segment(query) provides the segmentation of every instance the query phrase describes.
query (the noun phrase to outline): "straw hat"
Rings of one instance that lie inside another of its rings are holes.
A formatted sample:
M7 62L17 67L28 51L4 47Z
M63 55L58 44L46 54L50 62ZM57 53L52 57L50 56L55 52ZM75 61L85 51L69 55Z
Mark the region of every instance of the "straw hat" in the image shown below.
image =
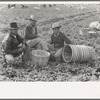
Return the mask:
M30 20L37 21L37 20L32 14L30 17Z
M53 23L52 25L52 29L55 28L60 28L62 26L58 23Z
M11 24L10 22L10 26L9 29L18 29L19 28L16 22L12 22Z

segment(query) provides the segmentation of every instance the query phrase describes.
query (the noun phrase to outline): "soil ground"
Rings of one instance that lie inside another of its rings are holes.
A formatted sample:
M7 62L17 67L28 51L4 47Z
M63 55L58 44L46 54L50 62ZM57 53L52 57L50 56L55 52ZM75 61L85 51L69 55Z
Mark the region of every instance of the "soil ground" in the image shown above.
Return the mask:
M62 26L61 28L61 32L63 32L73 43L74 44L81 44L94 46L94 43L97 38L98 37L87 38L86 39L83 37L79 35L79 32L80 28L85 28L89 27L89 24L94 21L100 21L100 5L92 4L86 5L82 5L86 8L82 9L76 9L81 5L75 5L71 8L65 5L62 5L62 4L51 7L43 7L40 5L41 6L30 4L32 5L28 5L27 4L28 8L21 8L21 5L17 5L16 8L7 9L7 5L0 5L0 7L6 7L1 9L0 10L0 48L1 46L1 42L8 32L9 23L16 20L17 21L19 26L20 26L19 33L22 37L25 30L25 26L29 23L28 17L32 14L37 17L38 21L37 22L38 32L45 41L47 41L50 37L51 33L52 35L51 24L54 22L60 22ZM3 62L2 53L0 50L0 81L33 81L31 82L40 81L47 81L45 82L52 81L72 81L70 82L76 81L80 81L84 82L91 81L98 81L100 80L99 71L99 69L97 74L96 71L99 68L100 64L100 59L97 59L91 62L79 63L67 63L61 62L63 63L57 62L53 62L44 67L29 67L25 69L22 65L20 60L16 60L15 64L11 67L4 68L3 66ZM98 58L100 54L98 53L100 52L96 52L95 55L96 58ZM39 9L33 8L35 7L39 7ZM58 7L61 10L57 10ZM98 35L99 33L100 35L100 31L98 31ZM99 39L99 35L98 36Z

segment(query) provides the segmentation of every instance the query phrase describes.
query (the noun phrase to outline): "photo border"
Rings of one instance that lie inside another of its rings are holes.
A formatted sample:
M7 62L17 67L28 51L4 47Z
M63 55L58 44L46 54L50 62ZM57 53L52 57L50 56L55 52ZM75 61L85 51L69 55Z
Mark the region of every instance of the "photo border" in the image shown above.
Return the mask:
M100 97L100 83L98 82L85 82L87 83L81 82L83 83L79 82L66 82L68 83L62 82L34 82L36 83L32 82L31 83L29 82L25 83L23 82L19 83L21 82L9 82L11 83L5 82L1 82L0 85L0 99L4 99L6 100L11 99L9 100L14 99L12 100L16 99L18 100L25 99L23 100L28 99L32 99L36 100L35 99L39 100L44 99L42 100L46 99L48 100L48 99L52 100L50 99L65 99L69 100L70 99L75 100L80 99L84 100L89 99L99 99ZM4 0L0 0L1 3L1 1L6 2L6 1L13 2L17 2L17 0L9 0L11 1L7 0L3 1ZM45 0L48 1L54 1L59 2L59 0ZM41 1L45 2L43 0L39 0L39 2ZM61 2L65 1L65 2L67 1L65 0L61 1ZM32 2L34 1L30 0L27 2L32 1ZM42 96L46 96L44 94L48 95L45 97ZM23 2L23 0L22 0L19 1ZM39 94L38 92L40 92L40 96ZM71 1L72 2L74 0L71 0ZM28 1L26 0L24 0L24 1ZM77 1L77 0L75 1L76 3ZM70 1L70 0L67 0L68 1ZM35 1L37 0L33 0ZM87 0L89 1L91 0ZM26 92L25 90L26 88ZM49 96L48 94L49 92ZM91 94L88 94L89 93ZM81 95L83 96L80 96Z

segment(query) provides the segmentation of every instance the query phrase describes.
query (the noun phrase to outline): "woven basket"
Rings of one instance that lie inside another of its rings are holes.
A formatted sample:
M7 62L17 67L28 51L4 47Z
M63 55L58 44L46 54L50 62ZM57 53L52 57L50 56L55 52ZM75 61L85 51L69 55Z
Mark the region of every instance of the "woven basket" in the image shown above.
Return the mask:
M32 53L32 64L35 65L42 66L46 66L48 62L50 54L51 53L41 50L33 50Z
M62 52L62 56L64 61L67 62L81 62L90 61L94 59L95 59L95 51L93 47L82 45L65 45Z

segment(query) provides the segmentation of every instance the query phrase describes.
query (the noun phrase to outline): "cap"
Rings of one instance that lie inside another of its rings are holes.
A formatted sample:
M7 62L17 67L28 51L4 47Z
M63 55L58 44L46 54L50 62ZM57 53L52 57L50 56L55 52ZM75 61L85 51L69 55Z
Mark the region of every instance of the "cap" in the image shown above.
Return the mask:
M62 26L58 23L59 22L55 23L52 24L52 28L56 28L56 27L60 28Z

